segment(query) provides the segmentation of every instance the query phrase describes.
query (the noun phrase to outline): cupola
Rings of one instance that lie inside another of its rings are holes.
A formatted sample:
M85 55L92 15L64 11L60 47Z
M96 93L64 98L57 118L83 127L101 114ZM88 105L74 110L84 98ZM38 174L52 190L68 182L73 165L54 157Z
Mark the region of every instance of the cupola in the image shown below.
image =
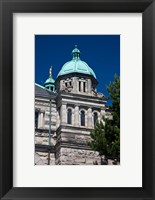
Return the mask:
M53 92L55 92L55 81L52 77L52 65L49 70L49 78L45 81L44 86L45 88Z
M97 95L97 92L96 87L98 83L96 76L94 72L89 66L86 62L82 61L80 57L80 51L77 47L77 44L74 49L72 51L72 59L64 64L58 75L56 79L56 86L57 92L62 91L70 93L87 95L91 95L93 96Z

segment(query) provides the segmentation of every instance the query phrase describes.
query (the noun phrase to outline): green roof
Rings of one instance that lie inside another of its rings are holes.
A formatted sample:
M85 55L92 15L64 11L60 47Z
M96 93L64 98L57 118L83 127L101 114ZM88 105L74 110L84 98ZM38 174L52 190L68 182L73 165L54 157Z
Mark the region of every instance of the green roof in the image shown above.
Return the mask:
M73 73L78 73L92 75L95 79L96 77L96 76L94 72L88 65L88 64L80 59L80 50L76 47L75 47L72 52L73 57L72 60L65 63L59 73L57 77L63 75Z
M55 83L55 80L51 77L50 77L45 81L44 85L50 83Z

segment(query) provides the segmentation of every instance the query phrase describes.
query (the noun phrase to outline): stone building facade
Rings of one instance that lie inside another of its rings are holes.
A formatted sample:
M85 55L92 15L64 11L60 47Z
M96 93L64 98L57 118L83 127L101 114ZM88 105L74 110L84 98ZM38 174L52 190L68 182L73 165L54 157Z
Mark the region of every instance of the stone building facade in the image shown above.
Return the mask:
M87 63L81 60L79 48L75 47L72 52L72 59L68 62L64 64L55 81L52 77L52 69L50 68L49 78L46 81L43 87L35 83L35 165L88 165L101 164L101 159L98 153L91 150L87 143L90 139L90 131L94 128L94 124L104 116L106 116L106 98L102 93L98 93L96 89L98 83L94 71L89 67Z

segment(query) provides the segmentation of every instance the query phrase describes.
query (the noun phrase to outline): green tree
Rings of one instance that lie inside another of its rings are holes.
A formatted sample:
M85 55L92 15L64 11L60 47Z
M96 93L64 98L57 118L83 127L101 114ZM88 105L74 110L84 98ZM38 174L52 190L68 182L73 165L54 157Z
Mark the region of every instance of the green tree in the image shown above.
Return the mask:
M101 156L104 155L113 159L115 159L120 162L120 80L119 76L115 75L114 77L114 81L109 84L106 88L109 94L108 100L111 100L111 106L109 106L110 111L112 116L112 119L107 118L103 118L101 121L96 123L94 130L93 129L90 135L91 135L91 139L92 139L88 144L93 150L98 151Z

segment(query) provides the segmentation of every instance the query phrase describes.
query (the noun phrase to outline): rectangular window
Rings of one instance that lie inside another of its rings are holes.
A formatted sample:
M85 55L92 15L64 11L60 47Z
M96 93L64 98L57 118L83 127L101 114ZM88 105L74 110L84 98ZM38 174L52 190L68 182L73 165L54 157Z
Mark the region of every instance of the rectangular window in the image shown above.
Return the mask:
M85 126L85 112L83 111L81 111L81 126Z
M97 113L94 113L94 125L95 125L98 119L98 117Z
M83 92L86 92L86 82L84 82L83 85Z
M71 109L68 109L67 114L67 122L68 124L72 124L72 113Z
M35 112L35 129L39 128L38 127L38 119L39 113L37 112Z
M79 80L79 90L81 93L81 82Z

